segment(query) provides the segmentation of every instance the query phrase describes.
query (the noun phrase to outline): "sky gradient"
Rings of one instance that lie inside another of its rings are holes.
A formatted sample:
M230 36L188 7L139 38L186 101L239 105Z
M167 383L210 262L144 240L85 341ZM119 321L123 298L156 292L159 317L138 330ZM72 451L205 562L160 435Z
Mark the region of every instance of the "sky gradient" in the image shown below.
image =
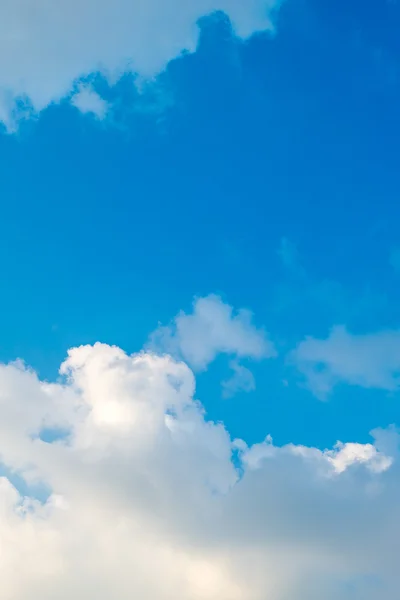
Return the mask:
M394 600L400 585L394 557L398 554L400 381L400 181L398 141L400 137L400 5L390 1L260 0L174 0L58 1L53 4L0 1L0 144L2 292L0 296L0 465L0 535L8 558L0 556L4 600L70 600L78 595L93 600L140 598L151 600Z

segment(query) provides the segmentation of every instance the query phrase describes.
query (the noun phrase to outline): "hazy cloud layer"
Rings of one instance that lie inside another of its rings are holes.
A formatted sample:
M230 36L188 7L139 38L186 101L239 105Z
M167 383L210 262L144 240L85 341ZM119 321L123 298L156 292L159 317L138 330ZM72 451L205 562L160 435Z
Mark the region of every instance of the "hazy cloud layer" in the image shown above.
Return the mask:
M167 62L185 50L193 51L196 47L198 32L196 24L199 18L216 10L222 10L228 14L238 35L246 38L256 31L272 28L271 13L282 0L194 0L188 2L184 0L99 0L56 0L50 3L45 0L0 0L0 120L12 129L18 116L15 100L22 97L27 99L29 105L37 112L70 93L75 80L96 71L100 71L111 79L116 79L125 71L131 70L146 78L152 77L164 68Z

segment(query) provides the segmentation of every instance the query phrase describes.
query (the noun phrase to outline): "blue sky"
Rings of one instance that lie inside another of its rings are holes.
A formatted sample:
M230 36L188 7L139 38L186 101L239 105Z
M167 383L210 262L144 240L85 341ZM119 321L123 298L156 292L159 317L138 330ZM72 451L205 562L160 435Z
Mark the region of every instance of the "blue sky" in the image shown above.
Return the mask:
M237 0L210 3L229 12L209 15L209 3L193 1L193 15L185 12L176 0L167 4L172 11L156 20L157 0L149 19L147 37L140 38L140 25L131 24L138 40L128 57L123 22L130 14L125 0L120 0L121 16L103 1L114 32L87 29L88 42L71 44L79 23L60 0L59 15L65 16L65 35L57 37L57 23L40 9L22 22L33 33L13 48L14 64L4 64L0 78L0 179L3 187L0 227L3 285L0 297L0 359L5 365L20 358L37 373L40 381L55 381L69 349L98 342L122 348L129 355L144 347L185 361L196 376L196 394L211 421L223 422L232 439L245 439L244 464L253 465L267 433L279 448L291 444L321 452L338 441L371 444L371 431L399 424L400 322L400 179L398 143L400 136L400 44L398 34L400 7L395 1L321 0L252 1L247 8ZM365 598L364 577L388 578L384 588L368 585L368 600L393 592L392 574L358 566L338 588L338 600ZM67 370L77 382L88 363L76 351ZM19 31L19 16L0 2L0 15ZM21 463L13 455L5 464L20 476ZM63 427L70 418L64 415L47 426ZM90 2L83 3L81 23L91 14ZM308 600L321 588L307 589ZM38 587L38 598L48 598ZM168 367L175 378L177 367Z
M216 19L202 20L198 52L173 61L148 92L149 98L139 98L128 75L112 89L98 76L96 86L119 107L115 117L100 122L64 102L43 111L34 122L23 122L16 134L0 136L3 213L1 223L4 286L1 298L2 360L22 357L45 377L54 377L68 347L99 340L120 345L129 352L140 348L159 321L167 323L178 310L189 308L193 297L216 292L234 306L248 306L285 352L307 335L324 336L334 324L345 324L355 333L398 326L399 275L390 258L399 243L397 194L400 186L397 158L399 92L397 82L396 5L371 2L363 10L358 2L338 3L334 10L320 2L287 2L278 15L276 35L261 34L245 42L235 40L226 21ZM225 401L212 384L218 373L200 378L199 391L212 417L228 421L238 434L250 436L266 427L280 440L329 446L337 437L354 435L365 440L372 426L385 426L399 418L397 404L380 392L341 389L333 403L322 405L298 387L279 359L272 368L257 364L257 391ZM291 423L281 417L289 411L294 415ZM282 379L291 383L282 388Z

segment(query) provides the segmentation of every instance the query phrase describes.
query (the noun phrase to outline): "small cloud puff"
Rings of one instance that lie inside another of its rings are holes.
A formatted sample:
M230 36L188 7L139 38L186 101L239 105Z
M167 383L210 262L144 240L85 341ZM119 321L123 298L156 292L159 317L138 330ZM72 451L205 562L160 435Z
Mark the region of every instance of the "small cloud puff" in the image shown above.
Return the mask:
M193 311L190 315L182 312L177 315L170 326L160 328L151 336L151 346L163 350L180 357L197 370L203 370L221 353L227 354L240 358L249 358L258 360L275 356L276 350L264 331L253 324L251 312L245 309L241 309L235 312L231 306L223 302L221 298L215 295L210 295L196 300L193 305Z
M240 391L245 392L250 392L255 390L256 386L254 377L252 373L248 368L241 365L236 361L230 361L230 367L233 372L232 376L228 379L222 382L223 394L224 398L230 398Z
M109 107L107 102L90 86L81 84L78 89L78 90L71 98L71 104L84 114L91 114L100 120L105 118Z
M164 351L185 361L196 371L203 371L212 363L219 354L225 354L234 358L230 365L234 373L232 377L222 383L224 396L228 397L240 390L251 391L255 388L254 377L249 369L239 364L238 359L243 358L258 360L275 357L276 353L274 346L263 329L257 327L253 324L251 312L245 309L241 309L235 312L231 306L223 302L221 298L215 295L195 299L192 314L182 312L177 315L170 326L161 327L152 334L149 347L160 351Z

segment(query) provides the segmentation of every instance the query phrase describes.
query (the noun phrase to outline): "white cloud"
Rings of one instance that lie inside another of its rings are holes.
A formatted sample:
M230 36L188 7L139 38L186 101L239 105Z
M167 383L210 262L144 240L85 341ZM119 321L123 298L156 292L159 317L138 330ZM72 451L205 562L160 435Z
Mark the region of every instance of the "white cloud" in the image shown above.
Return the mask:
M250 448L242 441L232 442L224 426L207 421L201 406L194 398L194 375L184 363L147 353L128 356L118 348L100 344L72 349L61 370L65 382L46 384L21 365L0 366L0 452L2 463L32 484L43 481L51 495L44 505L30 496L22 498L7 478L0 479L1 598L5 600L70 600L79 596L89 600L130 599L134 597L151 600L321 600L394 600L400 581L398 572L400 492L396 432L376 432L374 445L345 444L329 451L290 445L278 448L270 440ZM70 429L68 439L48 444L37 438L42 428L56 426ZM231 461L231 452L238 449L244 472L240 478ZM395 462L383 453L390 446ZM380 586L365 585L373 577Z
M78 88L78 91L71 97L71 103L79 110L83 113L88 113L93 115L99 119L103 119L107 113L108 109L108 103L90 86L81 84Z
M343 327L339 326L334 328L326 339L307 338L301 342L292 354L291 359L304 376L308 386L319 398L325 398L337 384L342 382L367 388L376 388L391 391L398 389L400 382L400 332L396 330L379 332L370 334L351 334Z
M197 370L203 370L213 361L218 354L223 353L237 357L244 357L258 360L275 356L275 349L263 330L256 328L252 321L252 313L245 309L240 309L235 313L232 307L221 300L218 296L210 295L199 299L194 302L192 314L180 313L176 316L171 326L159 328L153 335L151 339L152 347L163 349L172 354L181 357L192 367Z
M239 36L246 38L256 31L272 28L271 11L279 5L281 0L193 0L99 0L55 0L49 3L45 0L0 0L0 119L11 127L15 117L13 113L13 101L20 96L27 96L35 111L39 111L52 102L57 101L69 93L76 79L99 70L114 79L123 71L132 70L147 78L155 75L173 58L185 49L192 51L196 48L198 34L196 23L199 18L216 10L222 10L229 15Z
M235 395L239 391L250 392L255 390L256 386L254 377L251 371L236 361L230 361L230 367L233 371L232 377L222 382L223 394L224 398L229 398Z
M374 446L370 444L348 443L344 444L338 443L333 451L326 451L325 453L328 459L332 464L337 473L342 473L350 466L354 464L366 464L369 469L378 473L384 471L391 466L392 462L391 458L378 452Z
M333 449L322 451L316 448L301 446L296 446L290 444L283 448L274 447L271 436L267 436L266 440L249 448L243 441L235 442L242 455L242 459L245 465L251 469L257 469L261 467L263 460L276 457L281 453L284 452L310 460L321 467L320 472L327 477L331 477L343 473L349 468L355 465L364 464L366 468L375 473L380 473L389 469L393 461L392 457L388 456L381 452L372 444L348 443L338 442Z

